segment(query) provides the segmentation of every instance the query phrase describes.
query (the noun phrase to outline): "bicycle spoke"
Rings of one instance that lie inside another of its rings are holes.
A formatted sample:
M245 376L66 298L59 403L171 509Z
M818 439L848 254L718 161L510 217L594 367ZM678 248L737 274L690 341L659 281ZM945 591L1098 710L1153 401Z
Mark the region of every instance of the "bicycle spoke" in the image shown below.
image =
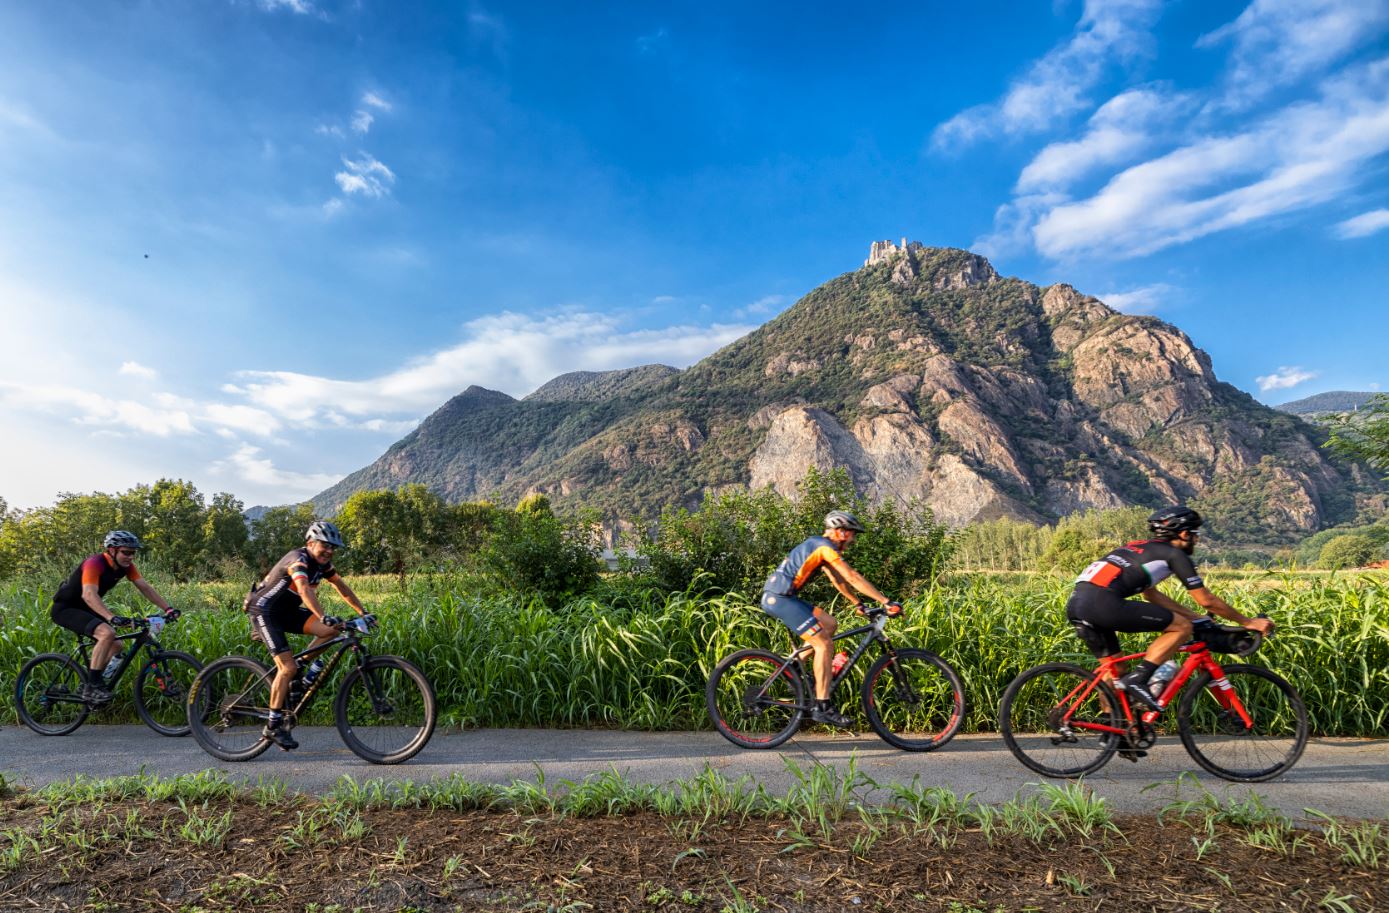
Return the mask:
M800 678L789 668L778 672L784 660L772 654L759 651L745 651L729 657L720 663L711 677L706 694L707 708L718 731L737 745L754 748L771 747L780 744L793 735L803 714L799 707L804 696Z
M1001 722L1005 744L1026 767L1049 776L1073 777L1099 769L1108 761L1119 746L1120 737L1113 733L1084 728L1084 724L1114 727L1121 727L1118 709L1111 692L1098 687L1085 695L1082 686L1090 679L1090 672L1065 664L1049 664L1029 670L1015 680L1006 691L1001 705Z
M416 754L432 734L434 723L434 698L422 674L404 661L394 657L376 657L347 677L336 701L337 724L343 739L356 754L373 763L396 763Z
M1305 745L1308 730L1305 710L1293 687L1278 676L1259 667L1237 665L1224 667L1225 679L1232 691L1226 692L1204 675L1194 682L1189 693L1182 695L1179 716L1183 745L1202 767L1218 776L1241 782L1257 782L1277 776L1295 764Z
M964 710L963 688L956 673L940 658L924 650L905 649L879 659L870 669L864 682L863 701L870 723L883 739L897 747L909 750L930 750L942 746L953 737L963 720Z

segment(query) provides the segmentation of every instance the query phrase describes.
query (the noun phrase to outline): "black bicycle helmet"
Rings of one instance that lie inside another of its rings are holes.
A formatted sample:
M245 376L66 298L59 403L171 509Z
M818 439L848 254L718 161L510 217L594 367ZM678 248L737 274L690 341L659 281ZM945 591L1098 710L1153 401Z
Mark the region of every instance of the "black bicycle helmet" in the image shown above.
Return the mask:
M846 529L856 532L864 532L865 528L853 514L839 510L831 510L824 519L824 529Z
M345 548L345 543L338 528L332 522L319 520L311 524L306 533L306 541L321 541L338 548Z
M138 537L126 530L111 530L105 536L103 542L103 548L124 548L141 549L142 545Z
M1203 520L1199 513L1183 505L1177 505L1158 509L1148 519L1148 527L1157 538L1171 539L1187 531L1194 531L1202 526Z

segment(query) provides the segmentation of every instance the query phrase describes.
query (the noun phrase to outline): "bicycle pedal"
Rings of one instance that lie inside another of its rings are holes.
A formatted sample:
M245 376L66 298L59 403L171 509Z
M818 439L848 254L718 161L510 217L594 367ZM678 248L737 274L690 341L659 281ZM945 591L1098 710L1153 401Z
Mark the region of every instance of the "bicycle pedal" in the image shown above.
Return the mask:
M1118 751L1118 755L1126 760L1136 763L1139 759L1148 756L1148 751L1141 749L1123 749Z

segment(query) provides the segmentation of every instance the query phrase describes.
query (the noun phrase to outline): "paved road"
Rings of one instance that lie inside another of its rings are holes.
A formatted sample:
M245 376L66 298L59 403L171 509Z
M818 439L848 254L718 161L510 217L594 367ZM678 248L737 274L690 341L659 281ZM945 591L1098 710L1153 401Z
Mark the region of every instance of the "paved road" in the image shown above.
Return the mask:
M238 779L279 778L298 791L323 791L345 775L361 780L377 777L422 781L457 773L473 781L500 783L535 778L538 765L550 783L615 769L637 782L663 783L699 772L707 763L731 778L749 774L771 791L784 792L793 781L785 760L805 766L821 762L845 770L851 757L857 758L860 770L880 783L909 783L917 776L922 785L940 785L991 803L1008 800L1040 778L1017 763L996 735L962 736L940 751L924 755L897 751L871 736L803 734L776 751L742 751L711 732L658 733L574 730L485 730L439 733L414 761L391 768L363 763L342 746L334 729L302 727L295 732L303 748L288 754L272 749L255 761L231 765L210 759L191 739L163 739L141 726L85 726L70 736L46 739L18 726L0 726L0 773L19 784L38 785L79 775L103 777L146 771L165 776L218 767ZM1229 783L1200 773L1201 786L1221 796L1246 797L1252 788L1270 805L1299 818L1304 807L1351 817L1389 817L1389 740L1314 739L1296 768L1279 780L1254 787ZM1159 743L1150 756L1135 764L1117 758L1088 782L1119 812L1160 809L1178 793L1187 799L1198 792L1192 784L1177 785L1177 776L1195 768L1178 742Z

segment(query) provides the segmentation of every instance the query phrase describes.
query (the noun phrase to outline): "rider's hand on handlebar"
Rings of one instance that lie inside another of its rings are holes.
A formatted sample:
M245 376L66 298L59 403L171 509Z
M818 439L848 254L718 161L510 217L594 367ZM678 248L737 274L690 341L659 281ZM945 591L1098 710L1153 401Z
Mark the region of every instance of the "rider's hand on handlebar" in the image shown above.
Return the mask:
M374 630L379 626L379 621L375 615L371 613L364 613L360 616L366 623L368 630Z
M903 608L901 604L895 601L889 601L884 604L884 608L887 614L891 617L895 617L902 614Z
M1247 629L1256 631L1266 636L1272 635L1274 628L1273 621L1266 616L1259 615L1252 619L1243 626Z
M166 622L174 621L181 617L182 611L171 606L163 612Z
M341 628L344 620L336 616L328 615L324 615L320 618L323 624L334 628Z
M121 615L113 615L108 622L114 627L125 627L133 624L133 620L129 617Z

